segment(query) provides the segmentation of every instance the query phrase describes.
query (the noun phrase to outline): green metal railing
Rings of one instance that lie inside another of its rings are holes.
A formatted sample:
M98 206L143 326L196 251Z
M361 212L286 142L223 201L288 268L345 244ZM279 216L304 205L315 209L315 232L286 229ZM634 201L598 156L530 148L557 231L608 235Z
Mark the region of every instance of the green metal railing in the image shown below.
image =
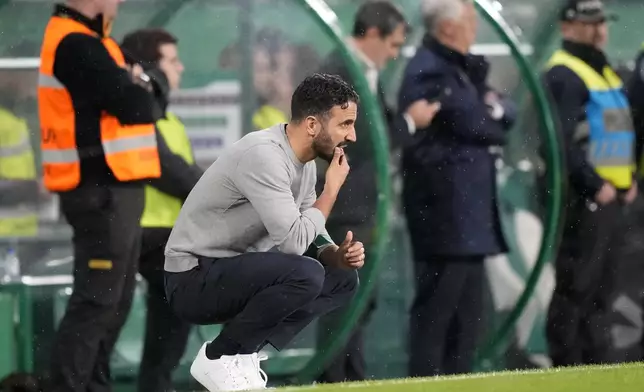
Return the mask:
M389 175L389 150L388 137L382 113L375 96L371 93L365 76L361 66L344 41L344 36L338 23L338 18L334 11L322 0L298 0L314 13L316 23L334 40L348 66L355 88L360 95L361 101L361 110L365 112L371 128L376 168L376 177L378 188L378 199L376 216L377 224L374 240L374 246L362 272L360 289L343 316L341 325L338 330L331 334L326 334L327 338L319 344L317 353L301 371L293 378L292 382L301 384L313 382L335 355L345 344L358 320L366 307L375 283L375 278L383 256L386 250L389 228L388 212L391 204L391 185Z
M519 41L511 28L488 0L476 0L476 6L487 22L491 24L504 43L510 47L512 57L516 62L523 80L532 95L539 115L540 127L545 146L544 152L547 166L546 183L547 188L543 238L536 263L527 280L524 292L519 298L514 308L502 323L500 327L478 352L477 362L480 366L483 360L496 358L507 345L510 332L514 329L519 318L525 309L535 289L544 267L551 259L558 244L563 200L563 163L554 119L550 109L546 95L533 68L526 57L521 53Z

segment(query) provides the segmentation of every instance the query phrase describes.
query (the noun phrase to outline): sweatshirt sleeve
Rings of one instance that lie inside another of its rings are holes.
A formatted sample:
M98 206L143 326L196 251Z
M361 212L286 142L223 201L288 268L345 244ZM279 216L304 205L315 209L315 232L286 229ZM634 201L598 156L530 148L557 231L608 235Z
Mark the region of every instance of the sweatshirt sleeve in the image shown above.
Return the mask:
M324 232L325 218L321 211L312 207L302 211L298 208L291 190L291 181L287 160L289 159L277 145L264 144L252 147L244 152L232 177L233 182L243 196L247 198L259 215L271 238L279 250L284 253L303 255L318 236Z
M332 240L325 227L322 231L315 239L307 252L314 258L319 259L320 254L324 251L327 247L335 245L334 241ZM303 212L311 208L317 199L317 194L315 188L315 184L313 184L310 191L301 206L300 211Z

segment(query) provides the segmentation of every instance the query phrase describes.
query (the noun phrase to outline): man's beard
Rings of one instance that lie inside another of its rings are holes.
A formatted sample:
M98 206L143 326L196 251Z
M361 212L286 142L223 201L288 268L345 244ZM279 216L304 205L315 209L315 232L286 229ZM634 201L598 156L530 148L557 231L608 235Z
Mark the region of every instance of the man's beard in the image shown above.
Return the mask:
M323 159L329 163L332 161L334 153L334 147L333 142L325 127L323 125L321 130L317 137L313 140L312 147L314 151L318 157ZM341 143L337 146L339 146L343 143Z

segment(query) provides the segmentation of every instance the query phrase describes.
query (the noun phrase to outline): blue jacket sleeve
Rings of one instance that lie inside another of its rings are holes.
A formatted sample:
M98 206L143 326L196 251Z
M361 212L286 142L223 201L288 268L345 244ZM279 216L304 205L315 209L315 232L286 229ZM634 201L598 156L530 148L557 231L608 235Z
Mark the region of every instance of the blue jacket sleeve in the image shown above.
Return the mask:
M587 161L585 152L574 139L574 134L578 124L586 119L585 106L589 93L582 80L568 68L561 66L555 66L546 73L544 79L545 86L550 95L551 101L554 105L561 129L568 169L570 176L570 183L577 193L584 197L593 198L604 183L603 179L598 175L592 165Z
M485 56L470 54L468 56L468 68L467 73L470 79L474 84L477 90L481 95L481 99L484 99L486 94L489 92L493 92L498 96L500 100L499 104L503 107L504 114L500 121L504 130L509 130L513 125L517 117L517 106L508 96L497 91L487 84L488 74L489 74L490 64Z
M477 90L481 91L482 99L484 99L486 92L492 92L496 93L499 98L499 103L503 108L504 113L503 117L499 120L502 125L504 130L509 130L514 124L517 118L518 114L518 110L517 106L511 98L505 94L502 94L486 84L481 87L477 86Z
M467 97L462 95L470 92L457 85L456 79L438 70L422 69L420 71L406 74L399 94L399 109L404 112L412 103L419 99L427 99L431 101L434 97L442 96L441 103L441 109L432 122L429 132L435 131L442 132L457 143L487 146L505 144L505 135L500 123L492 119L488 113L487 107L478 96ZM414 68L413 63L409 65Z

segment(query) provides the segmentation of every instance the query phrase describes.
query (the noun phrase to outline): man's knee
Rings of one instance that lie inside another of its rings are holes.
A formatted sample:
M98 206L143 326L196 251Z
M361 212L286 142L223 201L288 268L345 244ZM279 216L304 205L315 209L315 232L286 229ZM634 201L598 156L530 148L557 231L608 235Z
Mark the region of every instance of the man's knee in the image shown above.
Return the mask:
M311 296L311 299L316 298L322 291L325 279L325 269L318 261L312 258L300 256L296 256L298 260L294 260L295 262L290 272L290 281L299 285Z
M360 283L358 272L355 270L349 270L351 271L346 271L346 275L343 281L343 287L346 292L352 295L356 293L359 287Z
M328 274L327 279L333 281L326 284L332 284L332 293L335 295L345 296L349 299L351 299L358 289L360 284L358 272L355 270L335 269L330 273Z

